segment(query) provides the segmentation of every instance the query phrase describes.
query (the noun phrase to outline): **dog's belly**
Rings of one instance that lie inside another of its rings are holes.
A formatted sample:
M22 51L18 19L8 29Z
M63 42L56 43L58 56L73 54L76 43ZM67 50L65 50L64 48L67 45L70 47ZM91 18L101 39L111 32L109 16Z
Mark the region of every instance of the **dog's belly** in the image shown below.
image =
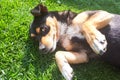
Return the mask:
M120 67L120 15L115 15L115 16L109 24L108 26L103 29L101 29L101 31L106 37L108 44L106 53L103 55L102 54L102 59L116 66Z

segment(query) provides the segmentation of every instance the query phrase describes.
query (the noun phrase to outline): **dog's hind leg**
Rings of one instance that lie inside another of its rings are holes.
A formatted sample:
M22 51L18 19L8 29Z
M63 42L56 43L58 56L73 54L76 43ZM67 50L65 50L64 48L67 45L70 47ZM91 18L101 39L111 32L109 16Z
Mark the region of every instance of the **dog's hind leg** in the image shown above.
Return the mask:
M96 29L100 29L106 26L107 24L108 26L108 24L114 16L114 15L108 12L102 10L98 10L96 13L91 16L90 17L90 18L85 22L90 24L93 25Z
M105 53L107 46L107 42L105 36L99 31L97 30L100 29L106 26L111 20L113 16L113 15L105 11L101 11L101 10L97 12L93 15L85 22L84 23L82 26L82 30L84 31L82 31L84 35L85 36L87 41L95 53L101 54Z
M91 16L86 12L81 12L83 13L79 13L72 21L72 25L77 25L81 26L86 20L87 22L87 19Z
M88 62L88 58L86 53L82 52L81 53L73 52L62 51L58 51L57 53L56 51L55 58L60 71L66 80L72 80L73 74L73 70L71 66L69 65L71 64L75 64Z

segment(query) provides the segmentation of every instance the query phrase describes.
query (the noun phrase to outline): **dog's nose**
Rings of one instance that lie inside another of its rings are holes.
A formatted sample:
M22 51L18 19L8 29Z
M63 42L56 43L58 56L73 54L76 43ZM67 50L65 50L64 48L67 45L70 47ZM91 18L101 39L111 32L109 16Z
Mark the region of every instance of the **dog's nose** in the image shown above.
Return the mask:
M100 55L103 55L106 51L106 49L102 49L104 50L100 50Z
M48 51L45 46L46 45L39 45L39 49L41 53L42 50L42 54L47 54L48 52Z
M104 53L101 49L100 51L100 55L103 55Z
M45 45L41 44L39 44L39 50L44 50L45 49Z

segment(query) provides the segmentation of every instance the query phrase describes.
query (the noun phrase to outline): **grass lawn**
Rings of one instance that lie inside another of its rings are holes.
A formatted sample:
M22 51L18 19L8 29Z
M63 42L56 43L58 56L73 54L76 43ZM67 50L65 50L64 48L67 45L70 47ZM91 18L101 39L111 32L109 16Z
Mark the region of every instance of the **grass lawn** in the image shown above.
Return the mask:
M38 49L37 45L30 40L28 36L29 28L29 26L32 20L33 20L33 16L30 14L30 10L35 6L41 2L38 0L0 0L0 80L64 80L56 65L54 57L54 53L46 55L40 54L42 53L38 51ZM99 9L106 10L110 12L120 14L120 1L118 0L41 0L48 8L50 10L56 10L60 11L63 10L69 10L69 9L76 12L81 12L87 10L94 10ZM74 80L120 80L120 71L114 67L113 67L103 62L97 61L93 60L95 61L91 61L88 63L79 65L72 65L72 66L74 70L75 74Z

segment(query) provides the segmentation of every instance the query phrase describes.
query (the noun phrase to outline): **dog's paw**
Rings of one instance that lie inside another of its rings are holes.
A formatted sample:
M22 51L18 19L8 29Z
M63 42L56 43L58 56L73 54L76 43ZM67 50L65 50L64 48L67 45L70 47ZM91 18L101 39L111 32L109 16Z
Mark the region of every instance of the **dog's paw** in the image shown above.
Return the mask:
M72 80L73 76L73 70L68 63L65 63L62 68L62 74L66 80Z
M96 54L100 54L101 55L105 53L107 49L107 42L106 38L103 34L98 31L95 33L94 39L90 39L92 40L92 44L90 45L93 50Z

